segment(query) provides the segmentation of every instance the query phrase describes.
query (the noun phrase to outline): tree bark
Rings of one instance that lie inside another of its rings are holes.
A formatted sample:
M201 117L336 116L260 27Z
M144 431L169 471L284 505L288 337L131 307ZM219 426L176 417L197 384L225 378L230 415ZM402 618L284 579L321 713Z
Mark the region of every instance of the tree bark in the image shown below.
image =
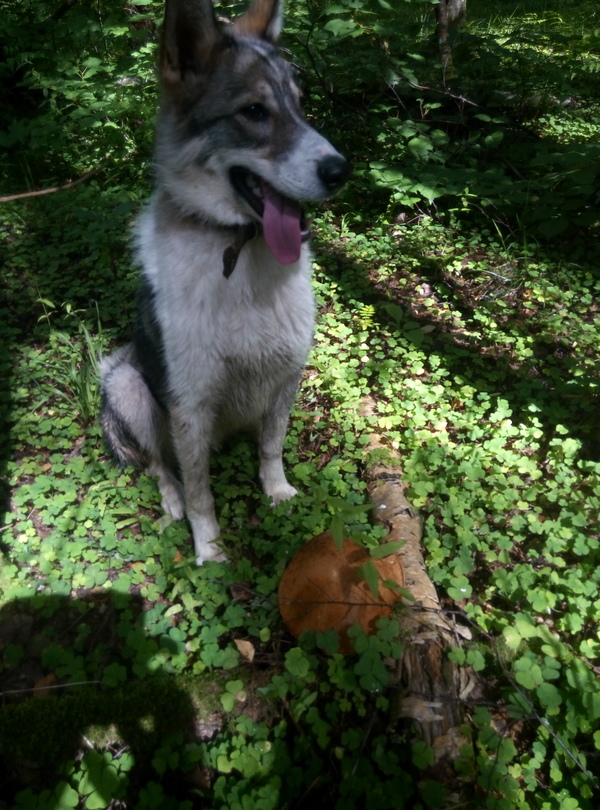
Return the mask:
M436 20L436 29L441 61L444 73L444 80L452 73L452 34L453 30L463 25L466 19L466 4L467 0L438 0L435 10Z

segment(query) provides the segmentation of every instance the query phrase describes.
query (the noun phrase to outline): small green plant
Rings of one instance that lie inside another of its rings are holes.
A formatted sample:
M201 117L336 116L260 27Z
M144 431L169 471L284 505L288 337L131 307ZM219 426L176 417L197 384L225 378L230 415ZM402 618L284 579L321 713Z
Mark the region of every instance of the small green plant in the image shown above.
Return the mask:
M15 810L71 810L80 806L80 800L87 810L102 810L123 797L128 781L127 774L135 762L130 754L124 752L117 758L107 752L103 754L93 750L85 754L80 763L69 765L66 769L67 779L59 783L52 791L48 790L37 793L30 789L18 793L16 797Z
M14 806L15 810L71 810L79 805L79 794L67 782L63 781L58 783L53 790L45 790L38 794L32 790L28 789L17 794Z
M96 325L93 332L68 302L63 308L67 319L72 319L76 322L78 335L74 338L68 333L50 328L48 339L51 352L48 365L48 369L53 379L45 386L50 395L62 397L75 406L83 423L87 423L98 414L100 401L99 384L99 364L104 348L104 340L98 308L96 303ZM42 317L51 328L51 314L56 308L52 302L46 299L37 299L45 310Z

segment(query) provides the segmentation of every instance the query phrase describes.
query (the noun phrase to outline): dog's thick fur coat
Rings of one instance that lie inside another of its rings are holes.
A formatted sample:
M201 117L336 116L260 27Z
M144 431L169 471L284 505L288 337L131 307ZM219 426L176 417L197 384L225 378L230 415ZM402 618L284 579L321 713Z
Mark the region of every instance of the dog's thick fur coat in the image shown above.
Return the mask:
M192 526L197 564L223 556L214 542L220 533L209 483L209 452L233 431L250 430L258 439L262 489L277 503L296 494L283 473L282 450L289 412L313 336L314 306L310 277L310 259L299 201L323 199L343 184L349 164L304 120L290 66L279 55L274 44L282 26L279 0L254 0L248 11L231 24L218 24L210 0L167 0L160 65L162 98L157 129L156 158L157 189L137 228L137 252L142 268L138 323L134 342L103 360L101 368L103 401L101 422L109 447L121 465L131 464L158 477L163 509L178 520L186 514Z

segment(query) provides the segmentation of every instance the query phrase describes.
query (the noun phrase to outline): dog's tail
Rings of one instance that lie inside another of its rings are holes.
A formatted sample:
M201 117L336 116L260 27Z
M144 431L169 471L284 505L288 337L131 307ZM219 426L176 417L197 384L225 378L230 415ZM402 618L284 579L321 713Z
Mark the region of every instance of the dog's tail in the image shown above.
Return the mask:
M161 421L160 408L149 389L136 361L134 346L130 344L117 350L109 356L102 359L100 366L102 406L100 417L100 423L108 450L120 467L131 466L139 470L147 468L152 462L157 442L158 425Z

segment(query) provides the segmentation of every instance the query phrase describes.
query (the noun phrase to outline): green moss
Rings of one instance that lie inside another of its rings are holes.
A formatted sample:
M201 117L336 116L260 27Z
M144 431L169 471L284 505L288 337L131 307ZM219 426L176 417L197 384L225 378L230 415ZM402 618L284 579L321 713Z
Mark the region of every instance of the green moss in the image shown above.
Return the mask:
M137 751L149 751L165 734L190 728L198 717L213 713L220 709L219 697L222 687L220 680L213 673L206 675L157 678L131 682L115 689L104 689L88 687L74 687L68 694L40 699L32 698L20 703L5 706L0 713L0 754L7 758L24 758L40 764L54 764L62 757L73 753L83 733L98 744L119 742L127 744Z
M382 446L370 450L365 454L364 463L367 470L370 471L378 464L382 464L389 468L400 475L402 470L401 462L397 455L390 449Z

